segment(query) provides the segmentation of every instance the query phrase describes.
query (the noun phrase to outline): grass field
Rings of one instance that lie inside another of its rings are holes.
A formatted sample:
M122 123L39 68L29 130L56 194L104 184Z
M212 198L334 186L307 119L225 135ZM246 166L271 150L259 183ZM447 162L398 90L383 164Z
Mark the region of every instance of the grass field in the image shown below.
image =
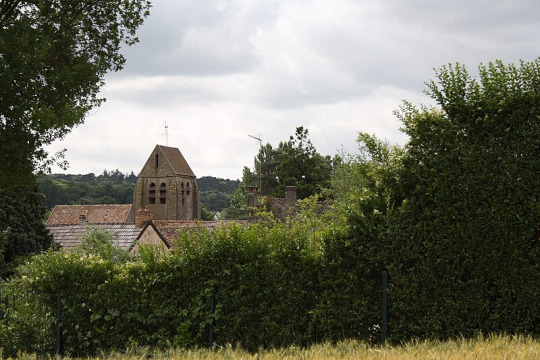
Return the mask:
M126 353L100 357L94 359L116 359L120 360L135 359L191 359L195 360L204 359L229 359L233 360L248 359L317 359L382 359L386 360L433 359L457 360L480 359L540 359L540 340L522 336L495 336L473 340L460 340L444 342L429 341L417 342L412 342L399 346L375 347L354 341L348 341L335 344L320 344L307 349L292 347L281 349L262 351L254 354L235 349L229 346L212 351L204 349L194 350L172 349L168 351L152 352L145 348L127 350ZM20 355L21 359L34 359L37 357L30 355Z

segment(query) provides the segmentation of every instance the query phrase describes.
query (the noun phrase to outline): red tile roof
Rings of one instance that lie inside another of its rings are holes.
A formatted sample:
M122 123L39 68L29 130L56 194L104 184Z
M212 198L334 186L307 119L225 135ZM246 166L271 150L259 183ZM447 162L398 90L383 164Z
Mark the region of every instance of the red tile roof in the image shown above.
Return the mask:
M131 204L123 204L119 205L59 205L55 206L48 219L46 224L50 226L53 225L72 225L79 224L80 220L79 219L80 215L84 215L88 224L106 224L104 223L115 224L126 223L132 206Z

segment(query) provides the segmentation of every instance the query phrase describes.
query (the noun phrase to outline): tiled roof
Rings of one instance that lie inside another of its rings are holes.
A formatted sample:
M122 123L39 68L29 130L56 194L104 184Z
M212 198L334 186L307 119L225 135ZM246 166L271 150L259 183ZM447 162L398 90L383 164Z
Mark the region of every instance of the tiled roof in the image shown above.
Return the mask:
M50 232L53 236L54 241L59 244L65 249L71 249L79 244L87 229L88 225L82 224L76 224L74 225L51 225L47 226ZM135 224L94 224L90 226L95 226L111 232L113 235L112 243L124 249L129 250L138 236L142 229L135 227Z
M182 220L178 221L164 220L152 220L152 222L161 234L164 240L170 245L172 244L172 240L178 237L181 231L186 231L184 230L192 231L198 228L206 228L212 230L224 226L229 226L233 223L237 223L241 224L246 222L236 221L198 221Z
M169 147L160 145L157 146L165 156L167 160L170 164L174 172L178 175L182 175L186 176L195 177L193 172L187 162L178 148Z
M83 214L86 218L86 222L90 224L103 224L107 223L114 224L126 223L132 204L122 204L120 205L59 205L55 206L47 221L47 225L72 225L79 224L79 216Z

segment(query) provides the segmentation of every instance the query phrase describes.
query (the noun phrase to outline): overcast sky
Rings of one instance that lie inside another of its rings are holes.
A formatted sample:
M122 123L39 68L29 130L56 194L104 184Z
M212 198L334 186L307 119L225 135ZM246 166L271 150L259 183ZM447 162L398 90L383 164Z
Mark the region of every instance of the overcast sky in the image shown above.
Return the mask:
M253 135L274 146L288 139L298 126L305 126L319 154L333 155L342 150L353 154L356 149L355 141L358 131L372 133L393 143L403 144L408 140L399 130L401 125L393 113L405 99L417 105L432 103L424 93L426 80L434 78L434 69L449 63L461 62L474 72L478 64L500 59L506 62L531 61L540 56L540 0L455 0L451 1L423 0L153 0L152 12L139 32L140 43L123 51L127 61L123 71L108 75L101 94L107 101L89 114L84 124L76 128L61 142L56 142L47 149L51 152L67 148L68 174L102 173L104 169L139 173L156 144L166 145L164 122L168 125L168 145L179 148L197 176L212 176L234 179L240 178L243 166L251 166L260 144L247 135Z

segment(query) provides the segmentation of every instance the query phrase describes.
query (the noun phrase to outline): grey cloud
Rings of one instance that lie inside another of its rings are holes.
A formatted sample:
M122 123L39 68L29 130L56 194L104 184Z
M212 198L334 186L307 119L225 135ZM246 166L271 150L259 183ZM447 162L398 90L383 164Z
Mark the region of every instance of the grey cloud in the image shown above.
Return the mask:
M164 78L162 83L152 81L152 78L140 78L140 83L148 82L147 86L130 88L129 83L117 89L106 90L103 94L110 101L121 101L151 107L157 107L165 109L179 104L202 105L214 102L219 102L224 100L223 95L219 92L217 87L208 86L206 83L201 83L186 81L185 79L171 77L173 78Z
M336 102L369 95L379 86L391 86L420 91L424 88L423 82L434 76L433 69L448 63L459 62L474 66L479 63L497 59L516 61L520 58L533 59L539 44L534 35L540 27L530 15L524 15L524 21L513 20L521 13L530 14L540 6L532 2L517 1L515 6L500 2L475 3L462 1L444 2L406 0L380 2L348 3L348 12L337 8L345 4L336 4L332 10L342 11L337 19L324 19L325 14L311 13L311 6L298 1L292 11L283 3L269 5L265 2L217 2L171 1L157 4L141 36L141 41L128 56L128 63L120 78L137 74L146 76L211 77L215 79L233 74L249 74L253 76L246 84L247 94L220 89L228 82L211 81L188 85L168 84L145 93L140 90L125 90L122 97L150 103L230 101L234 97L269 108L290 108ZM518 42L516 38L525 39L529 33L530 40Z
M273 8L263 3L259 5L243 4L236 1L221 2L216 0L200 2L186 0L182 1L169 0L155 3L147 22L140 30L140 43L123 50L127 61L124 71L118 76L122 77L134 74L152 76L165 75L210 76L246 72L254 68L261 60L251 42L251 37L260 25L273 20L274 14Z

